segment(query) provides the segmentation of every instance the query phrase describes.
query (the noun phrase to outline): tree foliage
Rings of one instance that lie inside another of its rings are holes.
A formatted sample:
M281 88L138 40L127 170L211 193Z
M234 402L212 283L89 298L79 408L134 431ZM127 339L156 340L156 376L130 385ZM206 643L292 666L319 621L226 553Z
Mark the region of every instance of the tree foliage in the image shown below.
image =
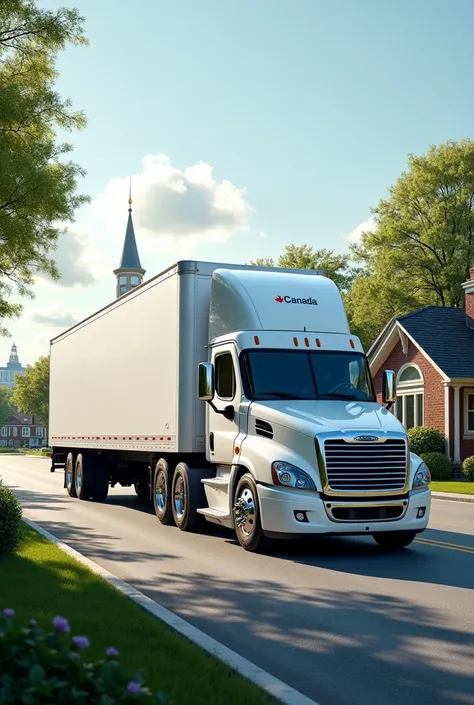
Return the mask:
M299 245L292 244L286 246L283 254L279 256L277 262L270 258L260 258L250 263L259 266L266 266L271 267L276 266L284 268L309 269L314 270L325 270L330 278L336 283L341 292L345 293L350 289L354 274L350 262L350 255L346 254L337 254L330 250L326 249L315 249L311 246L307 244Z
M462 283L469 278L469 270L474 261L474 142L466 139L459 142L450 141L430 148L425 156L409 155L408 168L391 188L387 199L383 199L373 211L377 227L374 232L363 233L360 243L352 245L352 255L360 271L348 299L348 309L356 328L360 328L363 338L372 341L391 317L401 315L424 305L462 307L464 300Z
M7 387L0 387L0 425L5 424L9 417L14 411L14 407L12 401L12 390Z
M33 366L27 369L23 375L16 375L16 387L12 395L12 400L15 406L21 411L25 413L37 416L39 421L44 424L48 424L49 416L49 395L50 361L49 356L45 357L44 356L39 358Z
M35 0L0 0L0 319L15 318L21 311L21 306L10 301L9 297L16 289L21 296L31 296L36 274L42 273L58 280L59 273L52 257L65 224L73 221L75 209L89 199L77 192L78 180L85 172L68 157L72 149L71 145L56 142L56 129L73 130L85 127L85 119L82 113L73 111L70 101L62 99L54 89L57 72L55 67L56 55L69 44L79 45L87 43L83 33L83 19L76 10L63 8L53 11L38 8Z

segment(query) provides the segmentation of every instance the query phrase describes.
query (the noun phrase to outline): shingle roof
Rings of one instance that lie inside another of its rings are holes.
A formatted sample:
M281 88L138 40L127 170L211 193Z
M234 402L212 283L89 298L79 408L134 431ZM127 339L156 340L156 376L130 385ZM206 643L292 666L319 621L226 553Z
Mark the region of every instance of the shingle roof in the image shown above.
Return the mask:
M142 270L134 230L131 208L129 208L129 213L123 250L119 269L135 269Z
M464 309L433 306L427 306L411 313L398 317L398 321L407 332L446 375L451 378L474 378L474 330L467 327Z

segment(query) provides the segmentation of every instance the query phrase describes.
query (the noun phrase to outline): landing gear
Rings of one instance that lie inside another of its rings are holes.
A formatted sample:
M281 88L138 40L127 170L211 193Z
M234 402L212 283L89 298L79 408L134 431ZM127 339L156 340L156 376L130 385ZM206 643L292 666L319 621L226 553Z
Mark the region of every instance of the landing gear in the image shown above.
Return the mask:
M377 544L383 549L393 551L401 550L411 544L416 537L417 533L413 531L397 531L393 532L385 532L375 533L373 537Z
M246 550L250 552L262 552L269 543L264 533L261 525L257 489L254 479L250 473L246 473L238 482L234 498L234 526L237 538L241 546Z

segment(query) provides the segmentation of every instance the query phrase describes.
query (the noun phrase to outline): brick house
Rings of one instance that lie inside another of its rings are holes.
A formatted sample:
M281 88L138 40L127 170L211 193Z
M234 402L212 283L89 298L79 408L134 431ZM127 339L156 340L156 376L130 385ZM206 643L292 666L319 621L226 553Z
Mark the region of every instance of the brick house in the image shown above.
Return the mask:
M47 445L47 428L39 422L36 416L28 415L18 412L8 418L5 424L0 427L0 447L18 448L22 448L26 446L30 448L40 448Z
M474 267L470 272L470 280L463 285L466 296L465 309L429 306L391 320L380 334L368 352L369 363L374 380L377 399L381 401L383 369L395 370L397 377L397 400L392 410L407 428L423 425L435 426L447 437L446 453L455 464L459 464L463 459L474 454Z

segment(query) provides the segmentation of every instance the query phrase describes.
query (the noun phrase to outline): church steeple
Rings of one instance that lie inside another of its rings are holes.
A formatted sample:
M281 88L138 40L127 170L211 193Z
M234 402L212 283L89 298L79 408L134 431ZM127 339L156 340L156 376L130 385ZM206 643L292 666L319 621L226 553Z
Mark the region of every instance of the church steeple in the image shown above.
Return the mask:
M135 235L132 214L131 180L130 178L129 194L128 205L129 203L127 226L120 264L118 269L114 270L117 282L116 287L116 294L117 298L121 296L142 283L145 272L141 265Z

